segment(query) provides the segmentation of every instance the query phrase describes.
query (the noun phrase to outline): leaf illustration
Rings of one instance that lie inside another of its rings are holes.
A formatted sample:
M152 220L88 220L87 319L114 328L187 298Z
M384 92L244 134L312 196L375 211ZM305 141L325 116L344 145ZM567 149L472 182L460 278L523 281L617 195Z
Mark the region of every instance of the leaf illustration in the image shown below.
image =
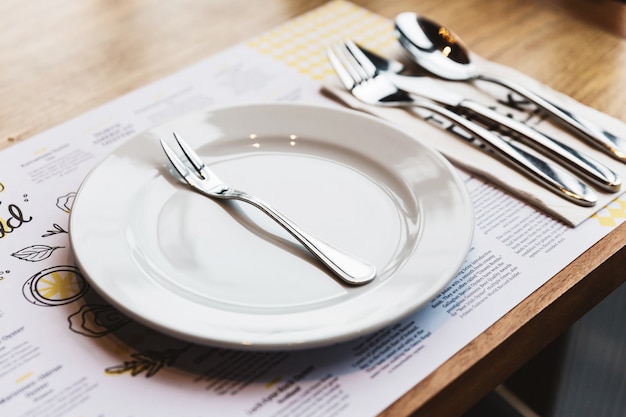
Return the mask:
M116 374L129 373L134 377L146 371L145 377L149 378L155 375L162 367L172 366L178 357L192 345L188 345L180 349L167 349L162 352L149 350L145 352L139 352L131 354L132 360L125 361L121 364L106 368L105 372L109 374Z
M56 234L67 233L62 227L55 223L53 225L53 229L55 230L48 230L44 235L43 233L42 237L48 237Z
M49 258L56 249L63 248L62 246L53 247L45 245L33 245L22 249L10 255L19 259L30 262L38 262Z

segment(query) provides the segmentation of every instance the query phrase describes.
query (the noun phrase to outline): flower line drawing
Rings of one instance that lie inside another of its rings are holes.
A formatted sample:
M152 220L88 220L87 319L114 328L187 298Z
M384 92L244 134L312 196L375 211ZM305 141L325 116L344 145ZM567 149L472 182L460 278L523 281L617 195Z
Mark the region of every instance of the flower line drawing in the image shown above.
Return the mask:
M102 337L122 327L131 322L131 319L125 316L110 305L91 304L87 304L82 306L79 310L68 317L69 326L70 330L81 335L94 338Z
M63 211L67 213L70 213L76 194L75 192L71 192L57 198L56 206Z

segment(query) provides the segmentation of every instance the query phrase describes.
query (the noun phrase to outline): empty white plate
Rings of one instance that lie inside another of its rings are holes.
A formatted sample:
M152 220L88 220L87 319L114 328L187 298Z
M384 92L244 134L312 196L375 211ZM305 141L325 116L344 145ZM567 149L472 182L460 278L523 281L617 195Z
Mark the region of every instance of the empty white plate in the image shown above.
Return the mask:
M448 161L413 137L376 118L349 110L290 104L261 104L199 111L139 135L117 149L90 173L80 188L71 212L70 239L79 267L96 290L125 314L164 333L199 343L238 349L290 349L315 347L344 341L379 329L409 315L438 294L455 274L470 247L474 224L473 211L465 186ZM341 283L289 235L257 209L244 203L212 200L194 192L174 176L157 139L169 136L173 130L182 136L226 183L267 201L310 233L377 266L378 276L372 283L355 288Z

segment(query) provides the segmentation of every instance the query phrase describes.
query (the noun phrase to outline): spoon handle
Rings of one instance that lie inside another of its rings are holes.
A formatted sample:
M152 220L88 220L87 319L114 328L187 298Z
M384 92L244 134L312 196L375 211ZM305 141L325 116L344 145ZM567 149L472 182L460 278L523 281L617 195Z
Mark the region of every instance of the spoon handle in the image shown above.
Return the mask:
M575 133L595 146L619 160L626 163L626 140L615 135L603 129L594 123L578 115L572 113L556 105L529 89L513 81L489 74L480 74L477 79L495 83L505 87L524 97L546 111L558 121Z

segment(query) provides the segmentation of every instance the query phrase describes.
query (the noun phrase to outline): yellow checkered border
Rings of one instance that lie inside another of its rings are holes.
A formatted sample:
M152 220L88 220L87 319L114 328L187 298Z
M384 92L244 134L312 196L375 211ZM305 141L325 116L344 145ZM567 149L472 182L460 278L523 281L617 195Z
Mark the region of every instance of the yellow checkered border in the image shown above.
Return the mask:
M285 64L301 73L318 81L322 81L330 76L335 76L334 72L327 59L325 49L333 42L341 41L350 38L363 44L375 51L382 51L394 44L393 22L367 10L345 1L337 0L320 7L256 37L247 42L248 46Z
M597 220L601 226L614 227L621 223L626 217L626 194L618 198L611 203L605 208L591 216L591 218Z

